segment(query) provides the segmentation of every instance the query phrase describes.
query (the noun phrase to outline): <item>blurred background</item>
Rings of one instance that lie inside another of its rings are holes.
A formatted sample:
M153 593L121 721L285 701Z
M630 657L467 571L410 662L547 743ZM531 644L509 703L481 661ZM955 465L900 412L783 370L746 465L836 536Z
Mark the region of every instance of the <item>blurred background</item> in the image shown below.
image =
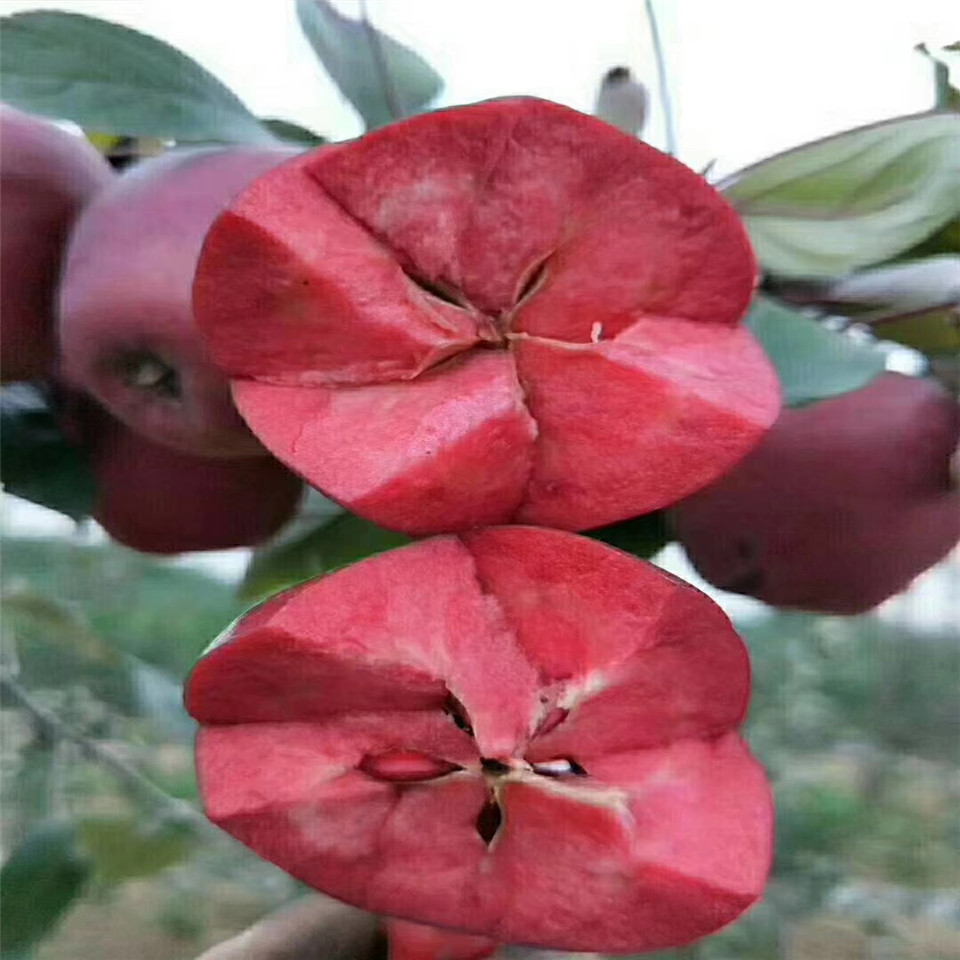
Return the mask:
M31 836L33 865L51 879L45 907L52 932L32 954L40 960L188 960L301 892L296 883L199 819L192 759L193 724L180 705L181 682L200 651L249 604L237 594L251 551L233 550L158 559L112 544L92 520L81 522L3 494L3 655L15 667L17 691L5 690L0 757L3 851ZM960 555L954 554L869 615L844 617L789 613L707 587L672 544L653 559L709 591L732 615L753 652L755 690L747 737L774 779L778 808L777 862L767 898L739 924L697 946L657 956L713 960L950 960L960 956ZM922 0L902 4L707 2L657 2L680 159L724 174L791 146L851 127L931 107L931 66L914 45L943 46L960 38L957 4ZM371 0L366 7L377 26L420 52L446 80L440 105L531 93L590 111L603 73L624 64L650 89L650 119L643 138L662 148L668 136L648 26L640 0L593 0L588 4L543 0ZM337 141L360 134L363 123L316 61L297 24L293 5L270 2L175 4L142 0L48 3L3 1L0 10L67 9L130 25L178 46L231 87L257 116L284 116ZM49 822L76 822L93 863L73 864L67 841ZM3 908L11 916L18 908L15 885ZM889 364L910 367L912 354L903 350ZM356 16L359 4L344 0L335 6Z

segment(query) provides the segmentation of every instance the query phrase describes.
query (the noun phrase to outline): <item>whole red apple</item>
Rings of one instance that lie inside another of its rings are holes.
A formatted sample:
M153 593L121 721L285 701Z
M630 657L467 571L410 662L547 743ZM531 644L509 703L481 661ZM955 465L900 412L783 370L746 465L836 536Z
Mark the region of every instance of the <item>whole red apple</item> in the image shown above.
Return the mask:
M252 429L272 452L330 497L382 526L418 535L512 521L583 530L663 507L713 480L754 446L780 410L777 379L762 349L740 322L750 302L757 270L744 229L725 199L691 169L605 123L545 100L498 100L421 115L342 144L314 151L255 180L218 219L207 236L195 283L195 314L216 361L233 379L233 398Z
M196 261L207 229L232 196L253 178L293 155L292 150L233 147L172 152L140 163L126 171L84 211L71 237L60 294L59 331L64 377L99 399L117 418L147 438L194 455L215 457L261 455L265 452L235 411L225 379L211 364L198 337L189 297Z
M887 372L862 389L797 409L785 410L769 434L750 455L716 483L673 507L669 520L694 565L707 580L720 588L754 596L776 606L846 614L867 611L908 586L912 579L945 556L960 539L960 495L950 462L960 437L960 411L954 398L933 381Z
M87 398L65 391L61 397L61 424L69 438L88 454L95 475L96 493L93 516L114 540L140 552L162 554L213 550L256 545L271 537L294 515L302 494L303 482L271 456L215 459L195 456L157 444L134 432Z
M57 282L69 228L82 206L114 177L110 166L85 138L68 133L52 123L0 103L0 309L0 380L40 379L50 373L56 350L54 314Z
M623 552L573 533L529 527L499 527L428 539L371 558L278 595L240 618L201 658L187 684L187 708L202 726L196 743L199 783L207 814L219 826L305 883L364 909L505 942L568 950L631 953L688 943L733 921L760 896L770 867L773 807L764 774L737 733L747 708L750 682L746 649L719 607L691 586ZM490 943L459 943L474 955L489 950Z

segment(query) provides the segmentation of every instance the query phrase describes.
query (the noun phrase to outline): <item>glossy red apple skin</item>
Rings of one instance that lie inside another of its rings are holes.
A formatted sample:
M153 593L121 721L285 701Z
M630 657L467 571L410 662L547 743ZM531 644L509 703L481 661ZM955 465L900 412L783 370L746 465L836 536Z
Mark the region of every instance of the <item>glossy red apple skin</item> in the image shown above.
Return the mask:
M257 176L295 154L295 150L234 147L172 151L129 168L84 211L71 236L59 298L59 335L65 379L91 394L131 429L156 442L194 455L217 457L263 455L265 451L235 411L225 378L211 364L196 330L189 296L196 262L206 230L235 193Z
M395 919L387 918L386 924L389 946L389 960L485 960L495 953L498 945L489 939Z
M765 354L742 323L758 272L744 227L723 197L685 166L603 122L555 104L530 98L493 101L429 113L301 157L255 180L220 216L207 235L194 286L195 313L215 361L232 377L234 400L251 428L271 451L326 495L380 525L416 536L512 521L581 531L661 508L710 482L752 448L776 417L780 403L778 380Z
M955 399L932 380L886 372L862 389L784 413L755 451L717 482L670 510L671 525L698 572L717 587L753 596L779 607L843 614L864 613L906 588L915 577L944 557L960 540L960 492L950 464L960 438L960 410Z
M187 708L202 726L197 745L198 777L207 815L228 832L305 883L366 910L501 941L555 949L629 953L688 943L733 921L759 897L771 863L773 807L764 774L736 732L746 713L750 679L746 650L722 611L699 591L630 555L569 532L516 526L432 538L374 557L278 595L243 616L204 654L186 684Z
M0 103L0 317L0 380L7 381L45 378L51 371L56 353L55 314L56 286L70 226L86 202L113 179L112 169L89 142L80 136L69 133L48 121Z
M196 457L158 444L132 431L88 398L60 390L61 425L69 439L88 455L95 477L96 493L92 516L113 540L139 552L164 555L255 546L274 536L294 515L302 496L303 482L270 456L235 458Z

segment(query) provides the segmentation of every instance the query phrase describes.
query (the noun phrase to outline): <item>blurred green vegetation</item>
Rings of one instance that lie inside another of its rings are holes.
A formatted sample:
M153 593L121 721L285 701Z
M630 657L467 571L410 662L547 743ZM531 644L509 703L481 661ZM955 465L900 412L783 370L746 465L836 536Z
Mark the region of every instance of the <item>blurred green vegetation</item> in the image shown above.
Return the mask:
M10 956L53 960L188 959L300 892L294 882L223 835L199 825L184 813L197 801L192 762L192 723L180 707L180 686L198 653L245 607L234 587L172 561L149 558L113 545L91 545L80 532L74 540L4 539L3 669L39 707L154 786L144 789L6 699L0 762L5 859L21 845L45 854L29 871L73 901L59 907L51 898L16 935L35 946ZM772 612L740 627L752 651L755 686L747 737L774 780L778 809L776 870L765 901L729 929L691 948L656 955L664 960L806 960L872 956L862 944L880 943L897 960L955 959L960 903L960 684L960 645L957 636L902 628L871 617L823 617Z

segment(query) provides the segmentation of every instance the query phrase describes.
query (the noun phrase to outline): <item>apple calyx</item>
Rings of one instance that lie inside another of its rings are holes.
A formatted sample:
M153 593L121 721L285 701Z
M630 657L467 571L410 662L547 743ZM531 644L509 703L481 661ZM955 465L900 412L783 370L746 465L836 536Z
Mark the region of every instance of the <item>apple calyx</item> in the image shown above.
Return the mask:
M266 173L235 198L207 234L193 286L194 313L212 359L229 378L236 407L266 448L326 495L381 526L418 535L518 522L571 530L589 529L661 508L700 488L736 463L758 442L780 411L779 386L764 351L741 322L756 286L757 268L743 224L723 197L687 167L607 124L559 105L531 98L486 102L417 116L343 144L304 154Z

